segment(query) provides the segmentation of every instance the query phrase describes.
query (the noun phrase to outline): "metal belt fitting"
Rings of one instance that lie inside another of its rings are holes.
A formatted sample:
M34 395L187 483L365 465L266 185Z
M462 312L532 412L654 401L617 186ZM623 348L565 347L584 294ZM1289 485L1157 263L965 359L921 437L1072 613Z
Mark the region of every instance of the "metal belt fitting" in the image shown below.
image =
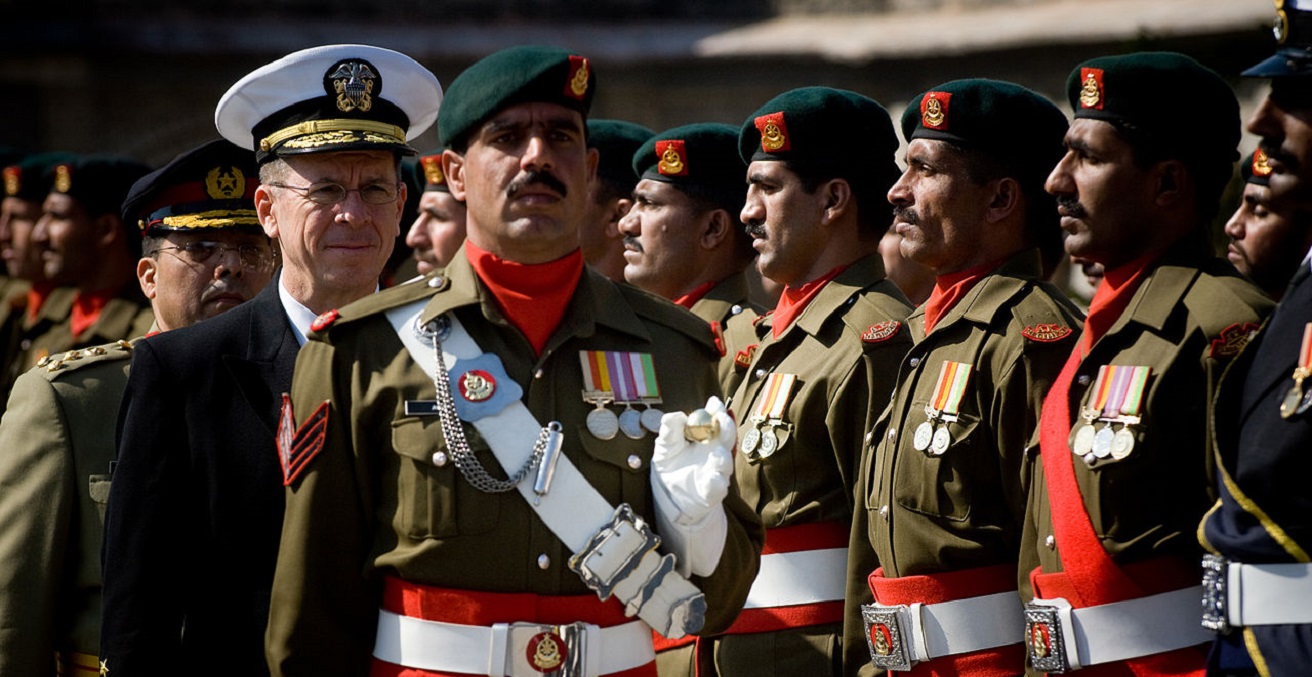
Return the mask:
M929 659L922 645L917 646L911 628L919 624L919 616L922 605L917 603L912 605L885 606L876 604L862 604L861 609L872 664L885 670L909 671L914 663Z
M1312 608L1305 603L1312 595L1312 563L1273 563L1251 564L1236 562L1214 555L1206 555L1203 559L1202 601L1203 607L1202 627L1212 632L1224 634L1237 627L1312 623Z
M1048 600L1036 600L1025 606L1026 627L1024 639L1031 666L1038 671L1057 674L1079 669L1078 652L1073 642L1068 643L1068 639L1074 636L1071 605L1064 599L1057 598Z
M1016 591L1011 591L973 596L930 604L890 605L870 604L861 606L873 666L888 670L908 671L917 663L950 656L1014 645L1020 641L1023 625L1020 601Z
M1203 594L1200 585L1101 605L1075 608L1064 598L1036 599L1026 606L1025 640L1032 667L1050 673L1062 673L1088 666L1120 661L1172 651L1206 643L1211 637L1195 622L1199 617L1198 601Z
M1202 605L1203 609L1201 624L1203 628L1218 634L1228 634L1232 628L1229 619L1228 606L1229 561L1222 557L1208 554L1203 557L1202 563L1203 575L1202 581L1203 593Z

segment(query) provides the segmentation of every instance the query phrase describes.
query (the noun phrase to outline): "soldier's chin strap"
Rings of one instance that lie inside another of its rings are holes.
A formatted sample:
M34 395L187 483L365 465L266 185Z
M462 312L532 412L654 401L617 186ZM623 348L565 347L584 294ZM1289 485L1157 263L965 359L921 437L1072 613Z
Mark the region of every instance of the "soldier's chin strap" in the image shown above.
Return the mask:
M536 493L532 482L520 482L515 486L528 505L573 554L568 565L603 601L613 595L625 605L625 615L636 615L663 635L673 639L699 631L704 624L705 600L699 589L676 571L674 555L657 553L661 538L625 504L614 507L597 491L563 453L558 456L548 492ZM481 411L468 422L478 430L503 468L521 468L531 461L542 426L518 397L510 399L496 412ZM386 312L386 316L413 359L429 374L439 370L432 346L416 327L428 300L424 299ZM437 332L445 364L454 378L463 373L461 362L469 363L485 354L452 313L442 317L447 325Z

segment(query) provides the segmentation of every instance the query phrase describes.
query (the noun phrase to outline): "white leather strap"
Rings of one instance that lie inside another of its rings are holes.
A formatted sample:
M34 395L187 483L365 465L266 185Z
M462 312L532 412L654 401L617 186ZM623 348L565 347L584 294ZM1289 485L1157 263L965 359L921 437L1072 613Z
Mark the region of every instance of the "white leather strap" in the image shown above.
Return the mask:
M1067 653L1075 652L1079 665L1088 666L1163 653L1210 642L1213 637L1200 626L1202 586L1196 586L1105 605L1071 609L1071 636L1065 636ZM1035 604L1058 605L1056 600L1034 599ZM1058 600L1064 606L1066 600Z
M396 665L440 672L452 672L499 677L505 675L533 675L540 677L540 672L527 672L514 664L522 652L516 645L537 632L534 628L522 630L523 636L517 638L515 625L501 624L490 627L455 624L403 616L380 610L374 653L375 658ZM591 624L587 628L585 671L586 677L597 677L640 667L655 660L650 627L642 621L635 621L604 629Z
M770 608L844 600L848 548L833 548L762 555L759 572L751 587L744 609Z
M929 659L1001 647L1019 643L1023 639L1025 623L1022 604L1016 590L921 606L922 641Z
M1245 564L1232 562L1228 564L1227 605L1229 621L1232 626L1243 626L1312 623L1312 563Z

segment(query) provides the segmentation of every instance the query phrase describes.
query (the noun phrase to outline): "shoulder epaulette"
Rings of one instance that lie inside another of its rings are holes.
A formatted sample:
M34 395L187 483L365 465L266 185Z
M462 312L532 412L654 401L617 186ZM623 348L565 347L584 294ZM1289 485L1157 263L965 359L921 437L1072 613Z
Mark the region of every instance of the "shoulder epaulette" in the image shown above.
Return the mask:
M638 317L648 321L652 321L682 333L705 347L715 357L720 353L708 323L685 309L657 296L633 286L621 284L616 286L629 303Z
M871 333L873 325L893 321L899 323L898 330L887 335L875 343L909 337L902 327L913 308L887 279L856 292L849 300L848 310L842 314L842 319L848 330L860 337L882 335L888 330L886 326Z
M1257 287L1230 269L1210 265L1203 268L1185 295L1184 303L1190 313L1197 321L1202 332L1209 336L1219 336L1222 332L1236 323L1259 323L1270 314L1276 304Z
M352 302L338 309L332 310L316 319L316 325L321 325L312 328L314 333L322 333L351 323L357 320L385 312L389 310L430 296L449 287L449 280L439 271L432 274L421 282L411 282L385 289Z
M116 342L85 348L66 351L43 357L36 363L34 370L45 375L52 380L60 376L95 364L130 359L134 345L134 341L120 340Z
M1015 321L1021 328L1021 333L1028 343L1057 343L1079 335L1081 331L1083 314L1071 301L1054 286L1043 282L1031 282L1024 294L1020 295L1011 309L1011 314Z

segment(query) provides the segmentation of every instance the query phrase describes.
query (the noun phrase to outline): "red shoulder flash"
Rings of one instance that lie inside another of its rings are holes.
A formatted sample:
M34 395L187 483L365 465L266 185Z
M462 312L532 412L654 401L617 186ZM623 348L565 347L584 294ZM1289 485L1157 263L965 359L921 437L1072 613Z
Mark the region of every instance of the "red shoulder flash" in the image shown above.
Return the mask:
M879 343L888 340L898 333L902 325L900 321L885 321L873 324L862 334L861 338L864 343Z
M311 325L311 331L319 332L331 326L340 315L338 309L332 309L317 316Z
M303 473L310 461L322 451L325 441L329 404L326 400L305 420L299 428L295 427L292 404L289 396L285 392L282 396L282 406L276 441L284 479L284 486L289 486Z
M735 361L735 367L741 370L746 370L750 365L759 344L752 344L736 352Z
M1054 342L1059 341L1069 336L1073 333L1073 329L1054 323L1045 324L1041 323L1024 327L1021 334L1027 339L1038 342Z
M726 356L726 345L722 327L720 321L712 321L710 324L716 346L721 357Z
M1218 338L1211 341L1209 353L1210 358L1231 358L1239 354L1259 328L1258 323L1235 323L1222 330Z

